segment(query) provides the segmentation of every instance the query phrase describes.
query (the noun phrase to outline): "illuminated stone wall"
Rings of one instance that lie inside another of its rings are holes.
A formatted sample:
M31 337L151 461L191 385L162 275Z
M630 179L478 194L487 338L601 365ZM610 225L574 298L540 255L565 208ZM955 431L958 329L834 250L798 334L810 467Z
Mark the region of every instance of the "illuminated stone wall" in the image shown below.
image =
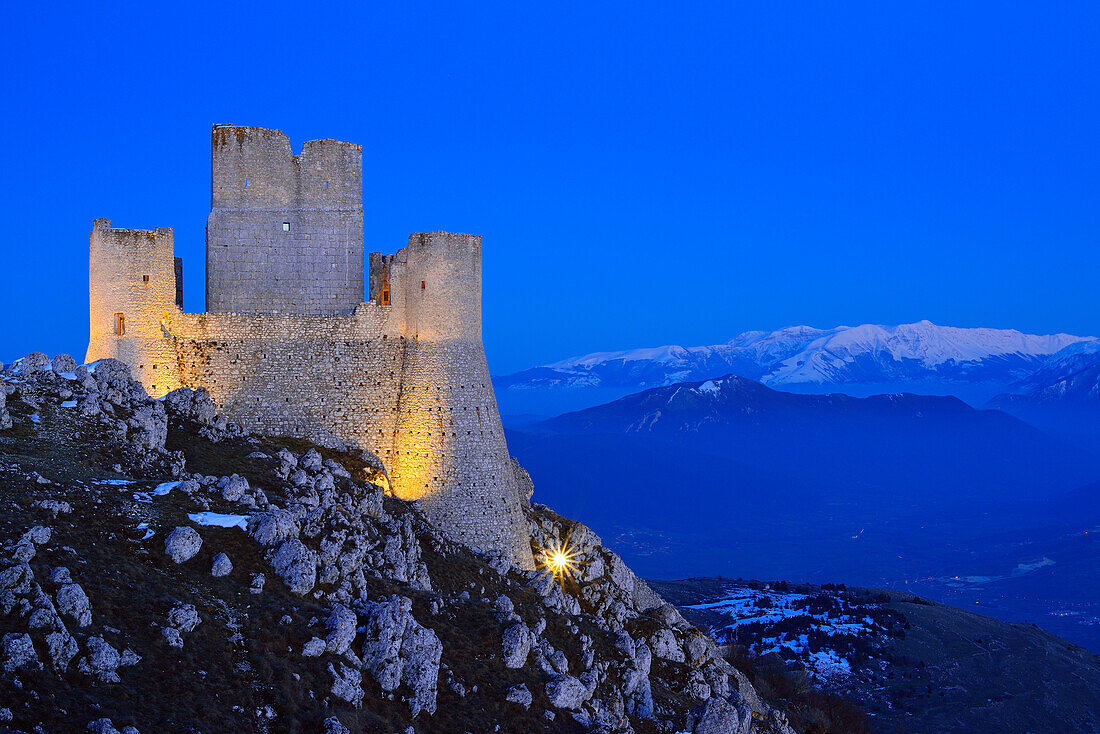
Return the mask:
M181 386L175 351L163 333L162 322L166 314L178 310L175 305L176 280L175 274L173 233L171 227L152 230L113 229L109 219L95 219L89 240L90 340L85 362L112 357L131 365L135 376L155 398ZM123 334L119 334L119 314L122 318Z
M371 254L370 301L362 302L364 279L360 202L356 260L358 292L327 276L343 255L324 245L313 251L308 244L279 249L269 241L272 230L218 229L236 217L265 212L281 223L290 190L287 181L330 181L339 179L329 168L302 167L305 161L340 161L356 154L347 144L325 141L307 144L301 156L289 157L289 145L278 131L219 127L214 130L213 204L210 221L216 231L208 251L208 314L185 314L176 304L171 230L113 230L107 220L96 220L90 241L90 290L92 321L88 360L115 357L129 363L150 393L159 396L179 386L205 387L224 416L251 431L269 436L295 436L333 447L351 445L370 450L384 462L395 495L418 500L440 528L464 543L503 551L520 567L533 568L529 536L482 345L481 316L481 238L449 233L417 233L394 255ZM337 203L351 214L352 227L332 226L327 234L354 234L355 196L341 186ZM219 146L237 146L240 129L240 146L262 148L241 154L236 164L218 166ZM244 256L245 268L230 268L209 251L217 246ZM264 178L255 171L288 161L300 168L293 178L286 171ZM126 335L114 335L115 313L125 313ZM343 151L342 155L314 154L314 144ZM288 257L279 260L264 248L274 248ZM390 304L382 303L383 288L388 289Z

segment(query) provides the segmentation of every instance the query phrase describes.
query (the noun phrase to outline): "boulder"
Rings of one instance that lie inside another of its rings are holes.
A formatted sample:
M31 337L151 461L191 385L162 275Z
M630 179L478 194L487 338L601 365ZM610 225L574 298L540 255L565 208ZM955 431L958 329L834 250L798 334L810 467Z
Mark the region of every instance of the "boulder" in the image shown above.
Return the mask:
M505 666L509 668L522 668L526 663L533 640L533 636L528 628L522 622L512 625L505 630L502 637L502 650Z
M713 697L708 699L700 706L690 712L687 718L688 727L692 734L749 734L752 727L752 713L748 706L742 702L736 706L723 698Z
M201 623L201 619L198 614L196 607L192 604L184 603L176 603L168 614L168 621L170 625L185 633L193 630Z
M59 588L56 595L57 605L61 613L73 619L79 627L84 627L90 624L92 620L89 599L80 585L73 583L66 583Z
M572 710L578 710L588 697L588 691L584 684L573 676L561 674L551 679L545 686L546 694L553 706L557 708Z
M166 552L177 565L193 558L197 554L202 544L202 540L197 531L190 527L182 526L175 528L166 538L164 543Z
M41 665L29 634L23 633L6 633L0 641L0 648L2 648L2 663L4 671L11 672L27 668L40 669Z
M59 374L64 373L74 373L78 366L74 358L67 354L59 354L52 359L52 368L54 372Z
M529 709L533 699L534 698L525 684L519 684L512 687L507 691L506 700L520 705L525 709Z
M231 573L233 566L228 556L224 553L218 553L213 560L211 571L212 576L217 577L224 577Z
M334 680L332 688L332 694L358 708L361 704L364 693L362 687L362 673L357 669L346 665L342 662L338 662L335 666L329 662L328 669Z
M296 538L283 542L271 558L271 566L293 592L302 595L309 593L315 587L318 558L317 554L306 546L301 540Z
M248 533L262 546L273 546L283 541L298 537L300 530L293 513L287 510L277 509L254 514L250 517L247 524Z
M403 683L413 692L408 704L413 718L422 711L432 714L436 709L437 685L442 646L434 631L419 624L412 614L412 601L406 597L394 594L385 602L368 604L364 611L366 616L363 662L384 691L393 691Z
M116 671L120 664L121 660L119 652L101 637L89 637L86 643L88 654L78 662L78 671L93 676L104 682L118 683L120 680Z
M235 502L241 499L244 494L248 492L250 488L247 479L234 473L230 476L221 478L218 483L217 486L226 501Z
M332 609L326 621L326 628L328 632L325 640L327 649L337 655L342 655L348 650L357 633L357 616L352 610L341 604L334 604Z
M302 655L306 657L318 657L326 651L326 645L325 640L315 637L314 637L303 645Z

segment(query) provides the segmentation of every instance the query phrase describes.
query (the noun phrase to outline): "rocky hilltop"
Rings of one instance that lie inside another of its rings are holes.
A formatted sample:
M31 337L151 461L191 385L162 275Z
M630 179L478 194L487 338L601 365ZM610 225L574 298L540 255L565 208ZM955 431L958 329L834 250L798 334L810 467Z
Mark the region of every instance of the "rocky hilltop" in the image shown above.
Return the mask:
M121 362L109 359L84 367L63 354L51 360L39 352L4 370L0 411L0 723L11 732L402 732L689 732L700 734L841 730L819 711L813 724L801 713L764 700L715 645L652 591L591 530L537 504L524 507L535 552L565 546L574 560L561 574L520 571L501 556L455 543L431 526L417 504L387 496L383 466L373 455L320 449L298 441L248 435L219 415L205 392L182 389L154 401Z
M772 687L825 690L857 700L869 715L869 729L876 732L1030 732L1035 733L1100 732L1100 656L1029 624L1010 624L900 591L825 585L770 583L713 578L650 582L666 599L678 605L684 616L743 654L733 657L761 693L772 693Z

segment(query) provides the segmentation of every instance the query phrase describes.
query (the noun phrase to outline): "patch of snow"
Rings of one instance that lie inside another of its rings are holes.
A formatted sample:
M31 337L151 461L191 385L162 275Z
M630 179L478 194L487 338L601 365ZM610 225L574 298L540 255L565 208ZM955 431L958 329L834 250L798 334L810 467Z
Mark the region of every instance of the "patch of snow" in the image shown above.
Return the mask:
M136 480L128 479L92 479L93 484L100 485L122 486L136 483Z
M160 484L152 490L152 494L156 496L161 496L166 495L173 489L179 486L182 483L179 481L171 481Z
M60 377L70 380L74 380L77 379L75 372L61 372L63 373L58 373Z
M29 417L32 422L36 424L41 424L41 419L38 413L32 413Z
M713 380L708 380L695 388L696 392L703 394L717 395L721 389Z
M77 401L73 400L69 400L67 401L63 401L60 405L65 408L75 408L77 405Z
M201 526L212 526L228 528L233 527L237 527L243 530L247 527L248 516L210 512L200 512L198 513L189 513L188 518L193 522Z

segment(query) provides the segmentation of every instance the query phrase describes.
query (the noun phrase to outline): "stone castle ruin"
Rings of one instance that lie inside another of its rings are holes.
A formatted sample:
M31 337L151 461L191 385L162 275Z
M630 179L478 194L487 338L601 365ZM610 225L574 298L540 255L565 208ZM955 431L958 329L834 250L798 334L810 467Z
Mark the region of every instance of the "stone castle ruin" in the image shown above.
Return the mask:
M213 128L211 146L211 202L206 241L206 313L182 311L182 262L174 256L173 229L135 230L113 228L107 219L95 219L90 237L90 339L87 362L112 357L126 362L154 398L181 387L206 389L222 414L252 433L303 438L331 447L355 446L381 459L394 495L420 502L437 526L464 543L501 551L522 569L534 567L520 488L508 451L482 345L480 236L439 232L412 234L407 246L390 255L364 253L362 146L333 140L311 140L295 155L285 134L273 129L218 125Z

